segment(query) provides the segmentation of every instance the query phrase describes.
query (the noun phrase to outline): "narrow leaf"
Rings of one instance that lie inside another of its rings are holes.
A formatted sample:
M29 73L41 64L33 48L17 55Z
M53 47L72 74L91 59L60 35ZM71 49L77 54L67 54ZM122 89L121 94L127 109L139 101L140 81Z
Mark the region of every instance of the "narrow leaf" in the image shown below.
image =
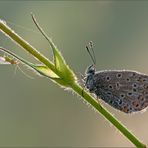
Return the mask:
M49 78L55 82L57 82L58 86L59 84L66 87L68 86L67 82L65 82L65 80L61 78L57 75L51 70L46 66L42 65L33 65L33 67L37 72L46 77Z
M32 16L32 18L36 26L45 38L49 43L52 49L54 55L54 59L55 69L59 72L59 76L63 78L64 80L65 78L65 81L69 82L73 82L75 79L75 77L72 71L68 66L65 61L63 57L52 41L46 34L40 26L36 20L33 14L31 14Z
M33 66L35 69L36 70L40 73L47 76L51 78L59 78L59 76L57 75L50 69L46 66L42 65L33 65Z
M18 60L22 63L24 64L35 71L39 74L48 78L49 78L55 82L57 82L57 84L61 84L63 86L68 86L64 79L59 78L59 76L57 75L50 69L46 66L44 65L36 65L27 61L20 57L16 55L12 52L11 52L8 50L2 47L0 47L0 51L1 50L11 56ZM2 60L4 60L3 58Z
M22 63L29 67L30 68L34 70L40 74L44 76L46 76L52 78L59 78L55 73L46 66L40 66L42 65L38 66L34 65L34 64L27 61L20 57L16 55L12 52L11 52L8 50L2 47L0 47L0 51L1 50L11 56L18 60ZM1 60L6 60L3 58L1 58Z

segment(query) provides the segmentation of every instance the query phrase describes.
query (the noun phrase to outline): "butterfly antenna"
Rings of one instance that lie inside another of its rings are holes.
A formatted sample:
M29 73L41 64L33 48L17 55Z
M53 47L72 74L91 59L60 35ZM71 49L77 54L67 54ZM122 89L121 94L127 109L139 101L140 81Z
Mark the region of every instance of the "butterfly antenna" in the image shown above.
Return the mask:
M90 48L91 49L93 54L94 63L96 66L96 59L94 49L94 45L92 41L89 42Z
M89 55L90 56L92 61L94 65L96 64L94 56L91 54L90 49L87 45L86 48Z

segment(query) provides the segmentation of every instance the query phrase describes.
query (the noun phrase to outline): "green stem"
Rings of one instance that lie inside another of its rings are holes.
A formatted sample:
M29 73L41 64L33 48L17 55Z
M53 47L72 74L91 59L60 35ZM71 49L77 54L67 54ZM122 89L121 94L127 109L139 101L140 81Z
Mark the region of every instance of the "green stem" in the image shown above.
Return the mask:
M71 87L71 88L88 102L102 115L115 126L118 130L132 142L136 147L141 148L146 148L146 146L137 139L133 134L128 131L126 127L121 124L121 122L120 122L111 114L103 107L95 100L94 100L92 96L90 95L85 91L84 90L82 94L82 89L77 83L73 83Z
M146 146L142 143L131 133L112 115L105 109L94 99L93 99L91 95L90 95L85 91L75 82L71 83L70 82L70 87L84 99L89 103L102 115L109 121L125 136L137 147L141 148L145 148ZM31 45L18 35L12 30L2 21L0 19L0 29L4 34L8 35L9 38L13 40L22 47L26 50L41 62L45 64L47 66L54 72L58 75L60 75L59 73L52 63L44 56L40 53L33 47ZM83 94L82 96L82 92L83 90Z
M0 20L0 30L11 39L12 39L21 47L22 47L35 57L41 62L43 63L51 69L51 70L56 71L55 73L57 72L58 73L55 69L53 64L44 56L39 52L32 46L26 41L17 34L8 26L6 24L4 21Z

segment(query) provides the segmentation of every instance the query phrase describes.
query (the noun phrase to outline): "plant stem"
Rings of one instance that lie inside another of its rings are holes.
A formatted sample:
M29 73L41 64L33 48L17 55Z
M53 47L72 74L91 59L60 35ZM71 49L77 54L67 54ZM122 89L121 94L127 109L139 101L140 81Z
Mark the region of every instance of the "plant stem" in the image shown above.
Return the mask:
M9 26L5 25L7 24L1 20L0 21L0 30L7 36L14 41L21 47L22 47L35 57L40 61L50 68L51 70L55 71L54 65L44 56L39 52L32 46L26 41L12 30Z
M137 139L133 134L128 131L126 127L125 127L111 114L103 107L89 94L80 87L79 84L74 81L74 82L69 83L69 86L78 94L85 100L89 103L103 116L110 122L126 137L137 147L140 148L145 148L146 146ZM53 64L44 56L40 53L26 41L18 35L12 30L2 21L0 19L0 30L11 39L15 41L15 42L26 50L41 62L43 63L47 66L54 72L58 75L59 75L59 73ZM82 92L83 90L83 94L82 96Z
M129 132L127 128L123 125L110 113L95 100L94 100L92 96L85 91L84 90L82 95L82 89L77 83L73 83L71 87L72 89L84 99L88 102L103 116L115 126L121 133L129 139L129 141L131 141L136 147L141 148L146 148L146 146L137 139L133 134Z

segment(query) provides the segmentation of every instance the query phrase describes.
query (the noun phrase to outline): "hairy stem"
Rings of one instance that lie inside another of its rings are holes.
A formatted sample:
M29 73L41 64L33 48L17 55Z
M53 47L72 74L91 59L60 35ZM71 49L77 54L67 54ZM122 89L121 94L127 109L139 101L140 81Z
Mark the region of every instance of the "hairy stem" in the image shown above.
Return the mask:
M71 88L85 100L91 104L96 110L110 122L126 137L137 147L140 148L146 148L146 146L142 143L130 132L128 130L125 126L120 123L122 122L120 122L110 113L95 100L97 99L93 99L93 97L89 95L86 91L83 91L83 95L82 93L82 89L77 83L73 83L75 84L72 84Z
M23 48L31 54L37 59L46 65L52 70L55 70L54 65L44 56L39 52L32 46L30 44L17 34L7 25L6 24L4 21L0 20L0 30L7 36L14 41L21 47Z
M126 137L137 147L141 148L145 148L146 146L137 139L132 133L128 131L126 127L119 122L116 118L103 107L90 95L80 87L78 83L74 81L71 81L68 86L72 88L72 90L78 94L86 101L90 104L103 116L111 123ZM59 72L55 67L56 66L44 56L40 53L26 41L18 35L12 30L2 21L0 19L0 30L11 39L16 42L16 43L22 47L31 54L37 59L48 67L60 77L61 76ZM83 90L83 94L82 96L82 92Z

